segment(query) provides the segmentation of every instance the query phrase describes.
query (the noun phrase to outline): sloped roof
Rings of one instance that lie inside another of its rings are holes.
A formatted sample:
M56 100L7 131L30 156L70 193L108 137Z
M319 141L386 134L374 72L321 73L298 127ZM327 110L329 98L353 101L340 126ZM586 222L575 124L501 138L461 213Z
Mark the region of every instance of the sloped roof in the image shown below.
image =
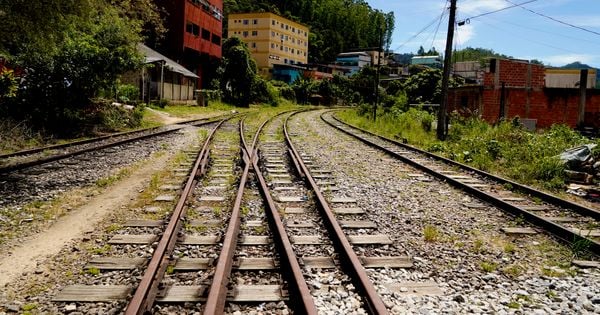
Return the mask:
M198 76L181 65L145 45L140 43L138 46L138 50L145 56L145 63L152 63L160 61L165 62L165 66L171 71L184 75L185 77L200 78Z

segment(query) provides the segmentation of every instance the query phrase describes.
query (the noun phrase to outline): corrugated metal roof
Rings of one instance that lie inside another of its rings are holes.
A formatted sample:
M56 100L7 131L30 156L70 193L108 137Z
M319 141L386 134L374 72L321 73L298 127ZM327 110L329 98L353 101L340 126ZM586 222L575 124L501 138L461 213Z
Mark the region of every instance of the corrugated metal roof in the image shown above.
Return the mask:
M198 76L181 65L165 56L150 48L145 45L140 43L138 45L138 49L145 57L145 63L152 63L160 61L165 62L165 66L171 71L174 72L179 73L187 77L198 78L200 77Z

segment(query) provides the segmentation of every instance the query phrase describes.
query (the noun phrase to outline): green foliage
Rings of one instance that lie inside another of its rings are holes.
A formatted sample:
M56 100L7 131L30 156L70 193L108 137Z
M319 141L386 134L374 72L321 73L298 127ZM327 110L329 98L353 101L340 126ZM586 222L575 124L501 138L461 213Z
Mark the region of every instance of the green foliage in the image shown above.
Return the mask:
M470 61L474 61L485 62L486 58L493 58L491 57L509 59L513 57L502 54L497 53L490 49L466 47L466 48L457 51L453 53L452 57L452 61L455 62Z
M15 97L17 92L18 82L13 70L8 69L0 65L0 104L5 100Z
M437 141L433 133L426 130L426 126L432 121L436 119L432 114L412 108L405 112L400 108L392 110L380 111L377 120L373 125L370 111L358 108L354 111L339 112L339 117L352 124L395 139L406 139L410 143L460 162L466 163L486 171L490 171L528 185L536 185L551 190L558 190L564 188L564 165L557 159L557 155L569 148L592 142L565 125L555 125L543 132L533 133L509 121L502 122L493 126L478 118L467 118L453 117L447 140L443 142Z
M159 100L154 100L150 102L150 105L154 107L157 107L163 109L170 104L168 99L161 99Z
M274 106L278 105L279 98L279 94L276 88L272 84L261 77L257 75L254 80L253 85L251 91L251 98L252 102L257 103L261 103L268 104Z
M35 1L15 1L1 2L0 11L6 13L12 19L1 19L0 24L7 27L9 35L0 38L0 51L8 52L16 66L24 70L14 101L9 104L4 104L4 111L9 115L18 119L26 119L36 126L44 127L59 134L67 134L77 131L88 122L88 115L93 112L92 98L96 96L100 90L113 90L118 75L141 66L141 57L137 52L136 45L141 39L141 27L143 22L133 17L119 5L112 6L108 1Z
M139 98L139 88L133 85L127 84L120 84L117 88L117 97L120 102L129 103L132 101L138 100Z
M281 86L279 88L279 92L281 97L285 98L286 100L295 101L296 99L296 95L294 89L290 86L286 84L287 85Z
M249 107L251 100L252 92L252 88L256 79L257 73L257 67L255 62L251 57L250 53L247 46L242 40L237 37L232 37L227 39L223 43L223 53L221 77L220 81L224 99L225 101L241 107Z
M311 96L316 90L316 83L314 80L307 78L301 78L296 80L292 86L293 89L296 96L296 99L299 104L308 104Z

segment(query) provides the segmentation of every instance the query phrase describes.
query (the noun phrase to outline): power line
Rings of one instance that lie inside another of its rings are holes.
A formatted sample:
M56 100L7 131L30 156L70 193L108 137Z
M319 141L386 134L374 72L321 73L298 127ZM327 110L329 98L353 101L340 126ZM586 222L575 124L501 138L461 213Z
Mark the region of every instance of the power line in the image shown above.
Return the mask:
M511 32L490 23L488 23L483 20L480 21L480 22L487 25L492 28L494 28L504 33L511 33L515 37L523 39L529 42L555 49L571 53L573 53L577 54L578 52L560 47L545 43L527 37L521 36L520 36L518 32Z
M505 1L521 8L534 14L547 18L551 20L567 26L568 26L587 32L597 35L600 35L600 32L598 32L575 25L571 24L572 23L565 22L549 16L532 10L528 8L522 6L522 4L516 4L508 0L505 0Z
M530 0L519 4L515 4L509 1L512 5L507 7L484 13L474 16L467 18L458 23L461 25L460 22L464 23L465 21L469 21L476 18L492 14L506 10L519 6L527 4L538 1L539 0Z
M443 14L440 18L433 37L431 45L432 49L434 47L434 43L436 39L437 34L439 30L439 28L443 20ZM448 1L446 1L446 3L444 7L444 11L445 13L448 3Z
M570 39L588 43L600 46L600 42L590 40L571 36L554 32L552 32L545 30L529 26L503 20L502 20L489 17L487 18L501 23L511 25L518 27L535 31L542 33L549 34L554 36L567 38Z
M414 39L420 35L429 28L440 19L444 17L448 12L447 11L445 6L443 10L443 11L440 15L440 16L435 18L428 24L417 33L410 38L406 41L397 47L395 50L397 50L409 43Z

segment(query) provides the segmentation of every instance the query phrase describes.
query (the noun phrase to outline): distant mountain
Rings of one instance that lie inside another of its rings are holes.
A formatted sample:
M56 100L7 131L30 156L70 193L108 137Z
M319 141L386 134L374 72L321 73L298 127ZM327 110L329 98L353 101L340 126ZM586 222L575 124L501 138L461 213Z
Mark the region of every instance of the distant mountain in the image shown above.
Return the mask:
M578 61L572 63L570 63L564 66L558 68L569 69L594 69L594 67L592 67L586 64L584 64Z

